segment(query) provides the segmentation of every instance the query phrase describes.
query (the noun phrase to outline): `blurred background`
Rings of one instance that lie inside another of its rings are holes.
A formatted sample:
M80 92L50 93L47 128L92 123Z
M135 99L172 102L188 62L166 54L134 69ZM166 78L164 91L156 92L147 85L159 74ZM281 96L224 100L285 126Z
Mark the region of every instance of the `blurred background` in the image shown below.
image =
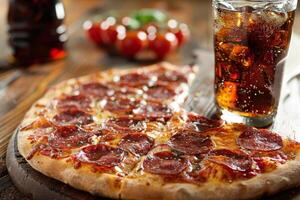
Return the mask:
M66 12L66 25L70 27L81 20L83 16L93 9L98 9L104 12L110 9L114 9L127 10L143 8L157 8L168 11L170 15L179 20L185 22L191 22L194 24L189 24L191 29L192 38L197 38L191 43L196 48L205 48L212 49L212 17L211 0L156 0L106 0L62 0L65 6ZM9 0L0 0L0 57L9 53L8 46L6 42L7 38L6 32L7 28L6 18L8 5ZM295 33L300 34L300 7L298 2L298 6L294 28Z

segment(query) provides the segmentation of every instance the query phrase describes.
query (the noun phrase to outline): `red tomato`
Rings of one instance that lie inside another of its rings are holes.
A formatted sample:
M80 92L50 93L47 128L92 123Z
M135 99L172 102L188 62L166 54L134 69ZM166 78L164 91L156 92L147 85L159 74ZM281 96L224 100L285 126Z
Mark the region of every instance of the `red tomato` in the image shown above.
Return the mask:
M172 19L170 19L167 24L170 32L174 33L178 41L178 46L180 46L186 42L188 40L190 33L188 26L186 24L182 23L179 24L176 20Z
M107 45L113 45L116 43L119 32L125 31L125 27L122 25L117 25L117 22L115 18L113 17L108 17L107 19L103 21L100 25L101 33L101 39L102 39L104 44Z
M149 35L155 35L158 31L158 27L154 24L149 24L143 27L142 28L143 32L144 31Z
M153 50L159 60L163 58L169 53L173 50L174 50L177 45L178 42L176 37L174 33L170 32L166 32L165 34L159 33L152 39L151 37L150 41L149 46L151 50Z
M96 43L98 45L102 45L103 43L103 41L101 37L101 31L100 24L96 23L92 23L91 21L88 21L84 23L84 27L87 31L88 36L92 42Z
M121 54L126 56L129 57L133 57L139 52L146 48L148 43L147 36L147 35L145 32L141 31L130 31L126 33L126 34L123 38L119 38L118 45L118 49L120 50Z
M178 46L180 46L185 43L188 39L190 35L189 29L188 28L186 24L180 24L179 27L179 29L174 33L178 41Z
M84 22L84 29L86 29L89 37L92 41L98 45L103 46L110 46L115 45L119 33L121 33L125 32L125 27L122 25L117 25L116 23L116 19L112 17L108 17L108 18L98 23L89 21Z
M116 40L117 40L117 36L118 34L116 26L111 26L106 29L104 29L101 36L103 40L104 44L108 45L112 45L115 44Z

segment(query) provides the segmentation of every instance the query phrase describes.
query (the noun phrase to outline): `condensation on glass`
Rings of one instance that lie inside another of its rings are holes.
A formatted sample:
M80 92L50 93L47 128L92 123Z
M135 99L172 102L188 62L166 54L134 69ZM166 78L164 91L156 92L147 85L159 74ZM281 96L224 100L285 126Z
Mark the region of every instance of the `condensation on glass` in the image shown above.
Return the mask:
M288 52L297 1L279 0L265 0L239 1L213 0L214 14L214 40L215 62L215 101L222 118L228 121L235 122L241 122L259 127L267 126L273 121L277 111L279 100L285 60Z

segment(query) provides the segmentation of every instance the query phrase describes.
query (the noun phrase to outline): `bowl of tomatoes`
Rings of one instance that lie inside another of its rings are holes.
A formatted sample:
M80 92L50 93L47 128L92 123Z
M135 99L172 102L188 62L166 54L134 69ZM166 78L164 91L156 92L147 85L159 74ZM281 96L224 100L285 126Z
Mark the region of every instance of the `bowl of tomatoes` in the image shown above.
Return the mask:
M83 27L86 32L88 39L100 48L111 54L122 56L126 58L137 60L162 60L171 53L179 49L188 41L190 34L189 28L186 24L169 17L162 11L151 9L142 9L144 10L134 11L126 15L122 15L115 12L112 12L100 15L96 15L92 18L84 22Z

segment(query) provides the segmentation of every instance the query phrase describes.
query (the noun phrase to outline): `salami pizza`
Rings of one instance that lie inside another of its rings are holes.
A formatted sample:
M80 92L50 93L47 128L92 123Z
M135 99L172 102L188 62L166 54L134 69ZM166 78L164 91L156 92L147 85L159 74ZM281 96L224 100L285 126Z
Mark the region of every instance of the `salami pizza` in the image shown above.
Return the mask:
M152 66L136 69L123 69L106 71L66 81L50 88L46 94L31 107L21 124L18 134L18 148L21 154L33 168L48 176L61 181L78 189L97 195L118 199L211 199L251 199L274 193L300 184L300 143L265 129L258 129L241 124L229 124L219 120L209 119L192 112L185 111L181 105L189 94L189 89L198 67L192 66L177 67L167 63L161 63Z

